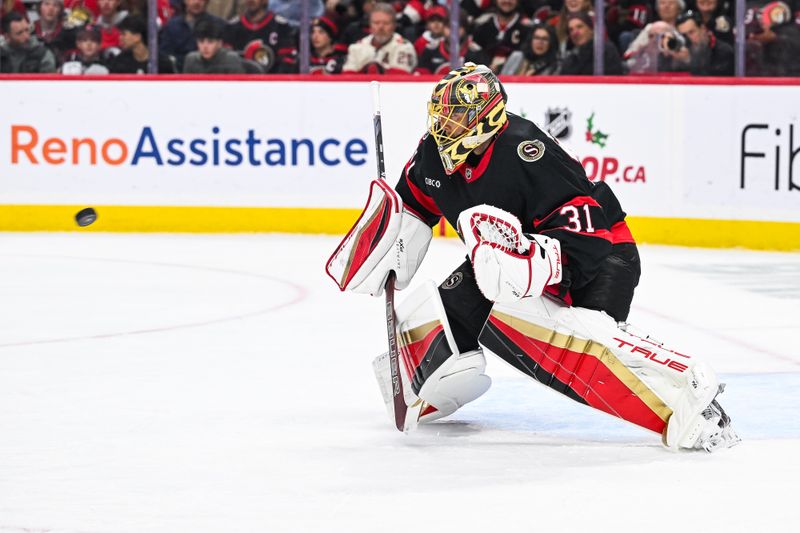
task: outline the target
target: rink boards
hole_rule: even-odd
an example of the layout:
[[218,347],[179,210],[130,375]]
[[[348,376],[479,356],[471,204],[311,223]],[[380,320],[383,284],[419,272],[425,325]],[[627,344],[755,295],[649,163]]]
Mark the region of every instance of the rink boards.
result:
[[[344,233],[365,201],[368,183],[375,171],[369,83],[352,77],[331,81],[252,79],[218,81],[183,78],[150,80],[114,79],[55,81],[15,79],[3,83],[4,111],[0,124],[0,231],[76,230],[72,216],[80,207],[95,206],[100,216],[91,231],[280,232]],[[788,250],[800,248],[800,107],[797,97],[800,84],[720,84],[708,79],[685,85],[650,79],[586,83],[564,78],[535,83],[508,80],[509,110],[546,128],[582,162],[590,179],[607,181],[621,199],[638,241],[705,246],[735,246]],[[425,129],[425,104],[433,81],[392,81],[381,83],[388,180],[394,182]]]

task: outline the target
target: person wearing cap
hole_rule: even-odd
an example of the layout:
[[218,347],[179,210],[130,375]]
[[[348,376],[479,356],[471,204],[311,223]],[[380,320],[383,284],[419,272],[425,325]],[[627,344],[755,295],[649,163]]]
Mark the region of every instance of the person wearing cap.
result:
[[[330,16],[316,17],[311,23],[310,39],[311,47],[309,61],[309,74],[340,74],[347,56],[347,46],[338,42],[339,24]],[[294,54],[286,59],[282,73],[299,73],[298,55]]]
[[278,73],[285,68],[283,64],[296,53],[295,43],[296,39],[295,32],[289,25],[286,19],[269,10],[269,0],[245,0],[245,12],[238,20],[226,26],[223,36],[225,44],[235,50],[247,55],[252,55],[256,52],[257,59],[266,73]]
[[[147,22],[139,16],[131,15],[121,21],[118,26],[120,33],[120,46],[123,51],[109,61],[109,69],[111,73],[120,74],[147,74],[148,70],[150,52],[147,45]],[[158,53],[158,74],[175,74],[174,64],[166,54]]]
[[421,57],[426,48],[437,48],[445,33],[445,28],[449,23],[449,10],[444,6],[436,4],[430,8],[425,13],[425,24],[426,28],[422,35],[415,40],[414,47],[418,57]]
[[[593,14],[585,11],[569,14],[567,27],[573,48],[565,55],[562,66],[561,75],[594,75],[594,25]],[[620,55],[615,45],[607,39],[604,45],[603,70],[603,75],[621,75],[625,73]]]
[[76,45],[76,50],[70,53],[67,57],[60,70],[61,73],[67,75],[77,75],[86,74],[97,75],[108,74],[109,70],[101,53],[102,50],[101,45],[102,37],[100,28],[93,25],[87,25],[77,29],[75,37]]
[[13,10],[2,18],[2,30],[5,36],[5,42],[0,45],[0,73],[52,73],[56,71],[56,62],[54,54],[31,33],[31,27],[26,17]]
[[245,69],[240,56],[235,52],[223,47],[222,32],[222,27],[211,20],[202,20],[195,25],[194,32],[198,50],[187,54],[184,63],[183,74],[245,74]]
[[417,66],[417,56],[413,46],[409,41],[396,32],[395,9],[388,3],[378,3],[373,8],[370,14],[370,35],[349,46],[347,59],[343,67],[343,72],[354,72],[384,74],[405,74],[412,73]]

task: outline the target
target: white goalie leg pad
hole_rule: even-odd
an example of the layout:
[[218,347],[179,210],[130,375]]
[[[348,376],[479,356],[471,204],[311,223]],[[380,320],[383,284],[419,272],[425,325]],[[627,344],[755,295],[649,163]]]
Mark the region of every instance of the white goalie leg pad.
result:
[[[704,448],[708,450],[735,445],[739,440],[730,428],[730,420],[714,400],[720,389],[717,377],[710,365],[696,357],[677,352],[648,337],[632,333],[629,328],[620,328],[614,320],[603,312],[565,305],[547,298],[526,299],[510,305],[495,304],[487,323],[495,326],[495,335],[507,328],[515,330],[514,337],[523,352],[536,361],[538,368],[544,368],[590,405],[652,430],[661,432],[665,445],[670,448]],[[703,416],[715,403],[718,412]],[[633,396],[642,400],[630,403]],[[587,356],[594,361],[591,365],[586,360]]]
[[412,213],[404,209],[401,198],[382,180],[373,180],[367,204],[359,218],[328,260],[326,270],[342,291],[347,290],[379,296],[383,294],[385,282],[391,270],[396,273],[396,289],[402,289],[408,286],[426,253],[432,237],[431,228]]
[[520,221],[512,214],[489,205],[480,205],[463,211],[459,216],[458,225],[468,251],[478,285],[485,297],[493,302],[512,303],[526,296],[539,297],[547,285],[560,283],[562,276],[560,245],[558,240],[541,235],[531,235],[532,240],[522,233]]
[[[491,379],[485,375],[486,361],[481,350],[472,351],[462,354],[458,352],[437,287],[432,281],[427,281],[413,292],[396,309],[401,368],[406,404],[412,407],[419,399],[425,402],[421,410],[419,421],[426,422],[449,415],[465,404],[481,396],[491,386]],[[394,420],[392,388],[388,354],[382,354],[373,361],[373,368],[390,418]]]

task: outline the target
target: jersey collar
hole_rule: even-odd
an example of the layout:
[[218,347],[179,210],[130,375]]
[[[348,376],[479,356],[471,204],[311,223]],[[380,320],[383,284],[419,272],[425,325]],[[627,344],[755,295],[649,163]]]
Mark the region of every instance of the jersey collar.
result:
[[507,120],[501,129],[495,136],[487,149],[480,157],[481,157],[477,165],[473,166],[466,163],[459,168],[458,171],[467,183],[473,182],[480,178],[484,173],[491,159],[494,147],[495,147],[497,138],[503,133],[508,126],[508,122]]

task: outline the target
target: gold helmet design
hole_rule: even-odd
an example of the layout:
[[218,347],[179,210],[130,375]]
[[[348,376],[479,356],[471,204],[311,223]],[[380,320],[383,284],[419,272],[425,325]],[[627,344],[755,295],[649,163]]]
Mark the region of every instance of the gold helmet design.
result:
[[435,86],[428,107],[428,130],[437,144],[440,156],[446,173],[450,175],[463,165],[471,152],[501,130],[508,120],[505,108],[506,94],[499,80],[488,67],[467,62],[463,67],[451,71]]

